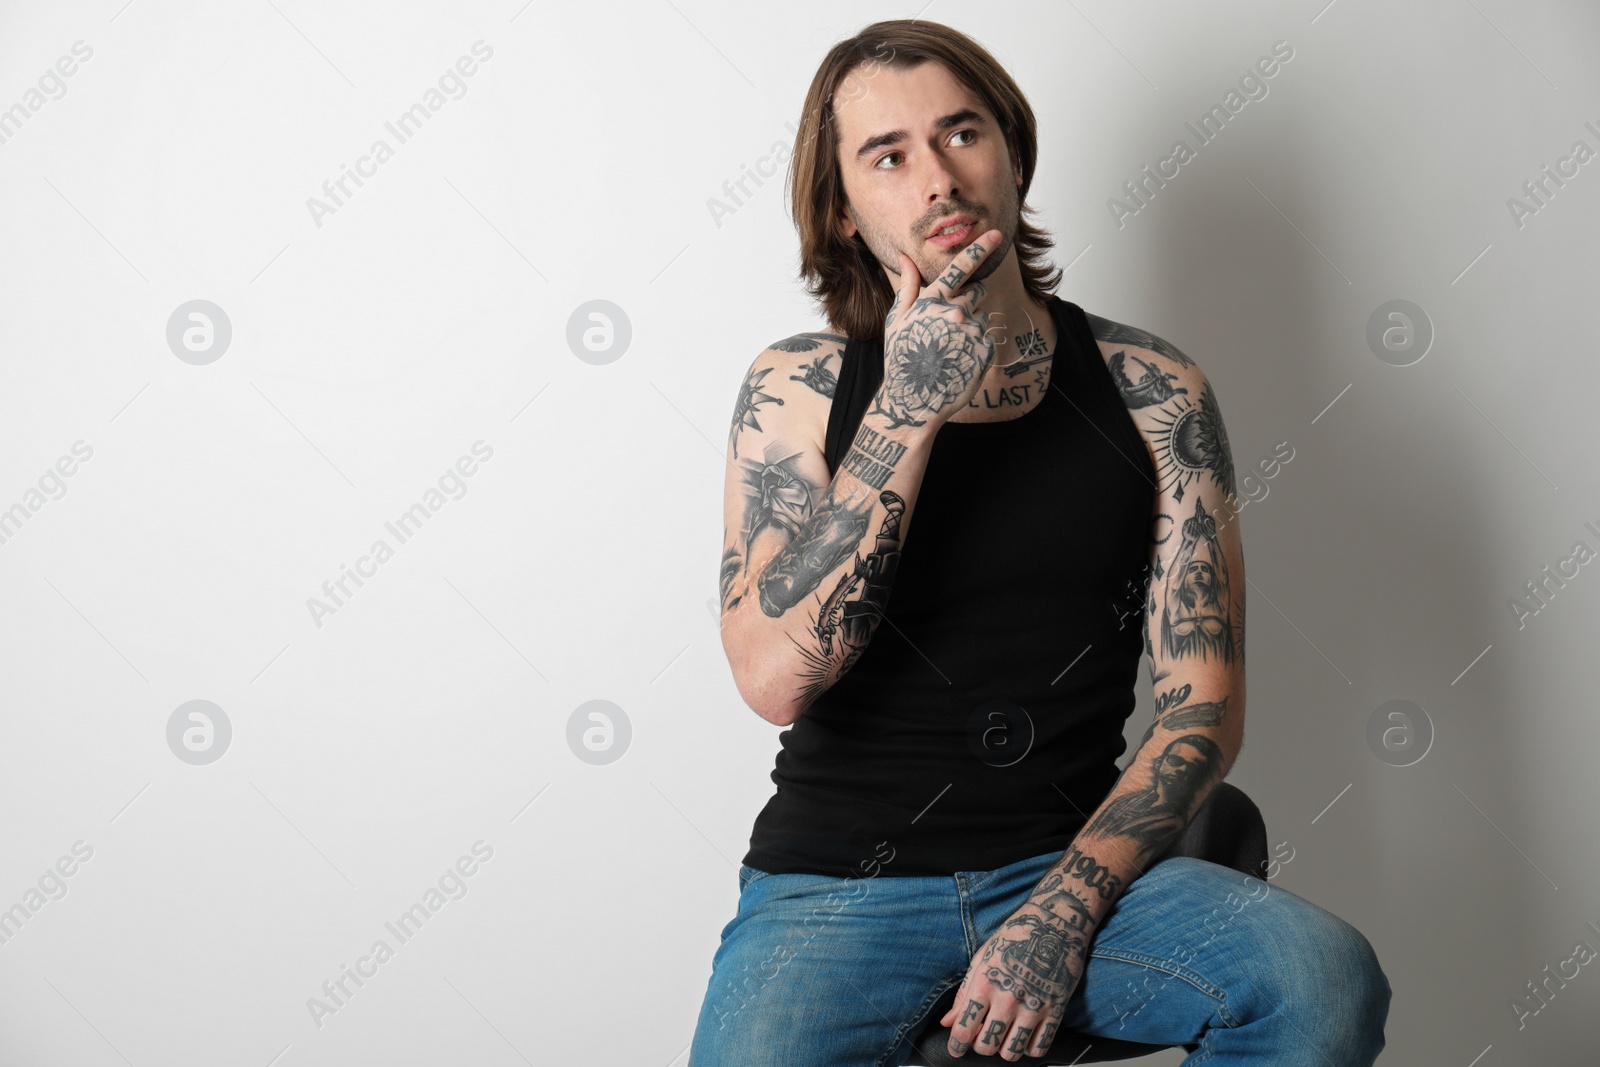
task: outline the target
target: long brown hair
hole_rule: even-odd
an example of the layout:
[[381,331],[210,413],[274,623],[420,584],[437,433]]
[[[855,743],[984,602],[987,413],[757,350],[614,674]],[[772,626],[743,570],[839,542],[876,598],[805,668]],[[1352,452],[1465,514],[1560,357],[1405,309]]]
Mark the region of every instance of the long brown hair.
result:
[[857,340],[880,339],[895,293],[880,264],[859,234],[847,239],[838,226],[846,198],[838,157],[838,138],[833,111],[833,98],[845,76],[859,66],[909,69],[931,60],[943,64],[960,84],[980,98],[1000,124],[1008,147],[1018,159],[1020,214],[1013,245],[1025,290],[1032,299],[1045,303],[1061,280],[1061,273],[1044,254],[1055,244],[1046,231],[1026,221],[1036,211],[1025,203],[1037,162],[1037,129],[1034,113],[1016,83],[987,50],[960,31],[937,23],[902,19],[876,22],[831,49],[819,67],[808,92],[787,176],[791,210],[800,238],[800,273],[808,293],[820,301],[829,320]]

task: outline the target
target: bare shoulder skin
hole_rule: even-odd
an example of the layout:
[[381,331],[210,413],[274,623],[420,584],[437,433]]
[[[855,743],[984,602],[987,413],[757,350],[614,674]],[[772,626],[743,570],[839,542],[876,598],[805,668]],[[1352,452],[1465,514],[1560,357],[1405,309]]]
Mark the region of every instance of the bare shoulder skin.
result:
[[804,410],[799,424],[811,431],[812,443],[821,451],[847,337],[831,327],[824,331],[796,333],[770,344],[741,387],[730,435],[735,436],[742,425],[758,429],[761,407],[773,404],[797,405]]

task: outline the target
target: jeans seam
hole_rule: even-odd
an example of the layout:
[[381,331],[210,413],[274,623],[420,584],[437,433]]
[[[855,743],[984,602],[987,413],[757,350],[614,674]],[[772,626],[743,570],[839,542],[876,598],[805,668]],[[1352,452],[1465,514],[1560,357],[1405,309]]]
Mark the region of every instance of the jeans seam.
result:
[[959,984],[960,978],[947,977],[938,981],[906,1022],[898,1028],[888,1047],[875,1062],[875,1067],[886,1067],[886,1061],[900,1046],[907,1036],[919,1028],[925,1021],[929,1010],[947,990]]
[[1229,1010],[1227,992],[1193,971],[1157,956],[1121,949],[1101,949],[1091,948],[1090,956],[1144,966],[1170,974],[1183,980],[1204,994],[1211,997],[1219,1002],[1218,1015],[1228,1028],[1238,1027],[1242,1022]]
[[967,955],[969,959],[977,954],[978,948],[978,933],[972,918],[970,890],[965,873],[956,873],[955,878],[962,925],[967,944]]
[[1214,1029],[1207,1027],[1198,1043],[1195,1051],[1183,1061],[1184,1067],[1198,1067],[1202,1064],[1209,1063],[1214,1057],[1214,1050],[1211,1044],[1211,1037],[1215,1033]]

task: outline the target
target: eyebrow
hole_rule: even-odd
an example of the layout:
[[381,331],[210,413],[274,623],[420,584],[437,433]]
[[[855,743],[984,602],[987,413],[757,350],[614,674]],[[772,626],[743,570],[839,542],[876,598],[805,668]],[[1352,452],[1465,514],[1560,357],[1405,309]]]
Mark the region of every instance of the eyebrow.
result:
[[[909,139],[909,133],[902,129],[874,135],[862,143],[855,155],[856,162],[880,148],[901,143]],[[960,110],[939,118],[934,124],[937,129],[944,130],[960,124],[972,124],[981,125],[985,121],[982,115],[971,108]]]

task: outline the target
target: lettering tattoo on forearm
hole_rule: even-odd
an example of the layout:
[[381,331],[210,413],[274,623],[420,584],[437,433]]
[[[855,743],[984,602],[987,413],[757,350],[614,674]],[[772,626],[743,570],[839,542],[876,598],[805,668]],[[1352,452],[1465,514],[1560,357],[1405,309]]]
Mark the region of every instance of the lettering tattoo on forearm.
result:
[[1180,689],[1170,690],[1157,700],[1157,711],[1135,750],[1135,754],[1127,765],[1132,766],[1139,754],[1158,729],[1174,731],[1195,726],[1212,726],[1221,724],[1226,715],[1229,696],[1225,696],[1217,702],[1201,702],[1177,708],[1169,713],[1165,713],[1168,707],[1186,700],[1192,688],[1190,684],[1185,684]]
[[1076,910],[1083,907],[1077,897],[1061,888],[1068,878],[1095,892],[1102,900],[1113,901],[1123,889],[1121,879],[1112,872],[1110,867],[1083,852],[1074,844],[1046,877],[1034,890],[1031,899],[1041,900],[1051,906],[1064,905]]
[[1192,690],[1192,684],[1186,683],[1180,687],[1169,690],[1155,697],[1155,715],[1158,719],[1168,708],[1180,704],[1187,699]]
[[905,444],[886,437],[863,424],[859,429],[851,449],[841,461],[841,467],[875,489],[883,489],[899,461],[908,449]]

